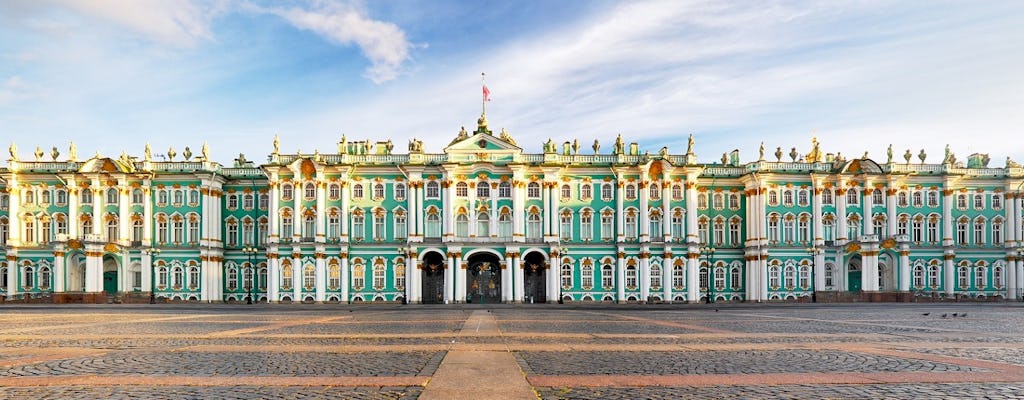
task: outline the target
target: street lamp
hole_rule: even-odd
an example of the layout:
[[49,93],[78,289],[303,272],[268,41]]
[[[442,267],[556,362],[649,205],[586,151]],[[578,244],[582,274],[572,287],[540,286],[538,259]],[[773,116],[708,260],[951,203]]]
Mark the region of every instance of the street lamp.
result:
[[153,258],[161,253],[161,250],[158,248],[150,248],[143,251],[151,257],[149,261],[151,270],[151,286],[150,297],[149,304],[155,304],[155,292],[156,288],[155,283],[155,263]]
[[247,294],[246,304],[252,304],[252,293],[254,265],[253,262],[254,256],[259,253],[259,249],[250,245],[251,246],[246,246],[240,251],[248,256],[248,267],[245,271],[245,275],[243,276],[244,288],[246,290]]
[[[1024,302],[1024,288],[1020,287],[1016,287],[1018,298],[1022,302]],[[1016,251],[1018,263],[1020,259],[1024,259],[1024,247],[1019,247]],[[1020,277],[1018,276],[1019,272],[1016,274],[1014,274],[1014,279],[1020,282]],[[1015,264],[1012,268],[1016,269]],[[1015,286],[1017,286],[1016,283],[1015,281]],[[1017,238],[1020,240],[1020,237]]]
[[811,266],[811,283],[810,281],[812,303],[816,303],[816,279],[815,281],[816,260],[817,256],[823,253],[824,251],[823,249],[816,247],[809,247],[804,250],[812,257]]
[[709,246],[704,246],[700,248],[701,253],[706,256],[708,283],[708,293],[706,299],[706,304],[710,304],[714,302],[714,269],[712,265],[713,256],[716,251],[716,248]]

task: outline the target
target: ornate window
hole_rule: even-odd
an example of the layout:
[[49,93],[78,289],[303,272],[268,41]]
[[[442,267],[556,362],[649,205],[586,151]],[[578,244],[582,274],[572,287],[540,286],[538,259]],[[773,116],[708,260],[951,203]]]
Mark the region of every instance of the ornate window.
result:
[[328,195],[329,199],[334,200],[338,200],[341,196],[341,194],[340,185],[336,183],[333,183],[328,186]]
[[627,240],[635,240],[637,237],[637,220],[638,216],[636,210],[632,208],[628,208],[630,209],[625,210],[624,221],[624,235]]
[[190,290],[196,290],[200,287],[199,281],[200,283],[200,270],[198,266],[192,265],[188,267],[189,277],[188,275],[189,280],[189,286],[188,286]]
[[590,260],[585,260],[581,269],[581,285],[584,290],[588,290],[592,289],[594,281],[594,270],[592,265],[588,261]]
[[477,213],[477,231],[476,233],[477,237],[490,237],[490,220],[489,215],[486,211],[482,211]]
[[585,183],[580,186],[580,196],[581,200],[591,200],[592,198],[592,185],[588,184]]
[[540,198],[541,196],[540,184],[537,182],[530,182],[527,186],[527,197],[532,198]]
[[512,237],[512,218],[511,211],[507,208],[502,208],[499,214],[498,225],[498,237],[507,239]]
[[455,226],[455,237],[465,238],[469,237],[469,221],[468,217],[465,213],[465,210],[461,210],[463,211],[456,215]]
[[614,273],[614,268],[607,259],[606,262],[601,268],[601,280],[603,289],[608,290],[614,287],[614,282],[615,278]]
[[235,194],[230,194],[226,196],[226,201],[227,203],[226,208],[229,210],[234,210],[238,208],[238,196]]
[[292,200],[293,196],[293,188],[291,184],[283,184],[281,187],[281,193],[282,200],[287,201],[288,201]]
[[661,190],[660,185],[656,182],[651,182],[648,187],[649,191],[649,198],[652,200],[659,200],[660,198]]
[[636,190],[636,186],[634,184],[630,183],[625,185],[625,199],[628,200],[635,200],[637,196]]
[[[144,200],[144,194],[142,189],[135,188],[132,192],[132,205],[139,205],[143,204]],[[58,202],[61,202],[62,197],[64,197],[63,190],[58,191]]]
[[394,235],[396,240],[403,240],[407,239],[408,235],[408,230],[406,213],[402,210],[398,210],[394,215]]
[[568,241],[572,240],[572,233],[573,215],[571,211],[565,208],[560,214],[559,218],[560,222],[559,227],[559,236],[562,241]]
[[498,196],[501,198],[511,198],[511,185],[508,181],[504,181],[498,184]]
[[563,184],[561,187],[560,191],[561,199],[566,200],[570,199],[571,197],[571,187],[567,184]]
[[329,290],[338,290],[340,287],[341,278],[340,280],[340,268],[337,259],[332,259],[328,267],[328,280],[327,285]]
[[772,265],[770,265],[768,269],[769,281],[769,287],[776,290],[780,287],[780,267],[777,260],[775,260]]
[[385,198],[385,188],[384,184],[380,183],[378,183],[373,185],[373,199],[376,200],[381,200]]
[[303,196],[305,200],[314,200],[316,197],[316,185],[310,182],[309,182],[304,185],[304,196]]
[[401,199],[405,199],[407,195],[406,192],[406,188],[405,184],[401,183],[395,183],[394,188],[395,198],[401,200]]
[[584,241],[589,241],[593,240],[593,212],[589,209],[585,209],[581,211],[580,234],[580,239]]
[[602,212],[600,217],[601,221],[601,236],[602,240],[607,241],[613,240],[615,235],[614,226],[614,212],[610,210],[605,210],[607,211]]
[[355,199],[362,199],[364,196],[364,189],[362,184],[354,184],[352,188],[352,198]]
[[375,263],[373,269],[373,286],[375,290],[381,290],[385,289],[386,285],[386,268],[382,259],[378,259]]
[[649,283],[651,288],[655,290],[659,289],[662,285],[662,270],[660,264],[652,264],[650,267],[650,276]]
[[637,269],[635,265],[633,260],[631,259],[626,267],[625,272],[625,284],[627,288],[631,289],[635,289],[637,286]]
[[455,195],[458,197],[468,197],[468,186],[466,182],[459,182],[456,184],[455,191]]
[[603,200],[608,201],[614,198],[612,184],[610,183],[606,183],[601,186],[601,196]]
[[573,287],[573,267],[570,261],[568,259],[564,260],[560,270],[561,285],[563,289],[568,290]]
[[534,240],[540,239],[542,234],[541,225],[541,221],[542,219],[539,210],[535,208],[532,208],[529,213],[527,217],[527,225],[526,238]]
[[303,288],[308,291],[313,290],[316,284],[315,267],[311,264],[306,264],[303,270]]
[[394,266],[394,285],[396,290],[404,290],[406,283],[406,268],[404,263],[404,259],[398,258]]
[[730,284],[730,288],[734,290],[742,290],[742,275],[741,268],[735,266],[731,268],[730,279],[731,280]]
[[828,188],[826,188],[822,190],[822,204],[825,205],[830,205],[834,204],[834,197],[832,189]]
[[672,271],[672,283],[673,289],[677,290],[681,290],[685,288],[686,284],[685,277],[685,265],[681,259],[676,259],[673,266]]
[[286,291],[291,289],[293,284],[293,273],[291,264],[290,260],[282,260],[281,271],[282,280],[281,283],[281,289]]
[[430,180],[425,185],[425,197],[429,199],[435,199],[440,197],[440,187],[438,181]]

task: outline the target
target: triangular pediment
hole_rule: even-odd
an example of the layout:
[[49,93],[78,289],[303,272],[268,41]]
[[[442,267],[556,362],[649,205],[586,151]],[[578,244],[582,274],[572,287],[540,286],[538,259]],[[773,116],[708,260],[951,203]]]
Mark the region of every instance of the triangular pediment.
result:
[[461,140],[457,140],[444,149],[444,153],[476,153],[485,152],[508,153],[520,153],[523,149],[500,138],[487,133],[481,133],[477,132]]

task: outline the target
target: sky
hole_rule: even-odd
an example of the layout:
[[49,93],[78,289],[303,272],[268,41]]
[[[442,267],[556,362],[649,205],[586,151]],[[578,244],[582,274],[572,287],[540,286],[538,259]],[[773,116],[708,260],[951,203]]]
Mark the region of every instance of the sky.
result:
[[693,133],[700,162],[716,162],[724,152],[739,148],[742,162],[755,161],[762,141],[771,160],[777,147],[807,152],[815,135],[824,151],[884,162],[889,144],[897,155],[926,150],[929,162],[939,163],[947,143],[961,161],[974,152],[990,154],[992,167],[1002,167],[1007,156],[1024,163],[1024,2],[1016,1],[605,1],[377,0],[373,1],[9,0],[0,2],[0,144],[17,143],[20,158],[32,160],[35,147],[58,147],[65,159],[69,142],[75,141],[81,159],[97,152],[116,157],[123,151],[140,157],[147,142],[157,152],[197,150],[208,141],[212,160],[228,165],[242,152],[250,160],[265,161],[278,134],[282,152],[333,153],[342,134],[349,140],[392,140],[403,153],[410,138],[423,139],[426,152],[441,152],[463,126],[472,131],[481,110],[481,72],[492,95],[486,111],[491,130],[507,129],[526,152],[540,153],[544,141],[579,141],[585,155],[597,138],[607,154],[617,134],[654,154],[664,145],[674,154],[684,154],[688,135]]

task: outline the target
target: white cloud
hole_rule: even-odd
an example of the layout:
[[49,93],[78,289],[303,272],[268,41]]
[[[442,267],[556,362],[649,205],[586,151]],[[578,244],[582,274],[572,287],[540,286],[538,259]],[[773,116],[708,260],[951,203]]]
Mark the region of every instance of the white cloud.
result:
[[313,32],[336,44],[344,46],[355,44],[373,64],[366,71],[366,77],[378,84],[395,79],[398,75],[403,63],[409,59],[410,44],[407,40],[404,31],[395,24],[371,19],[362,8],[346,4],[317,2],[312,9],[292,8],[253,8],[258,11],[267,12],[281,17],[297,28]]
[[87,16],[100,19],[109,22],[154,41],[165,44],[180,47],[192,47],[200,40],[212,38],[210,26],[212,18],[219,14],[220,7],[215,3],[200,3],[190,0],[149,0],[145,1],[125,0],[92,0],[88,1],[58,0],[60,4]]

